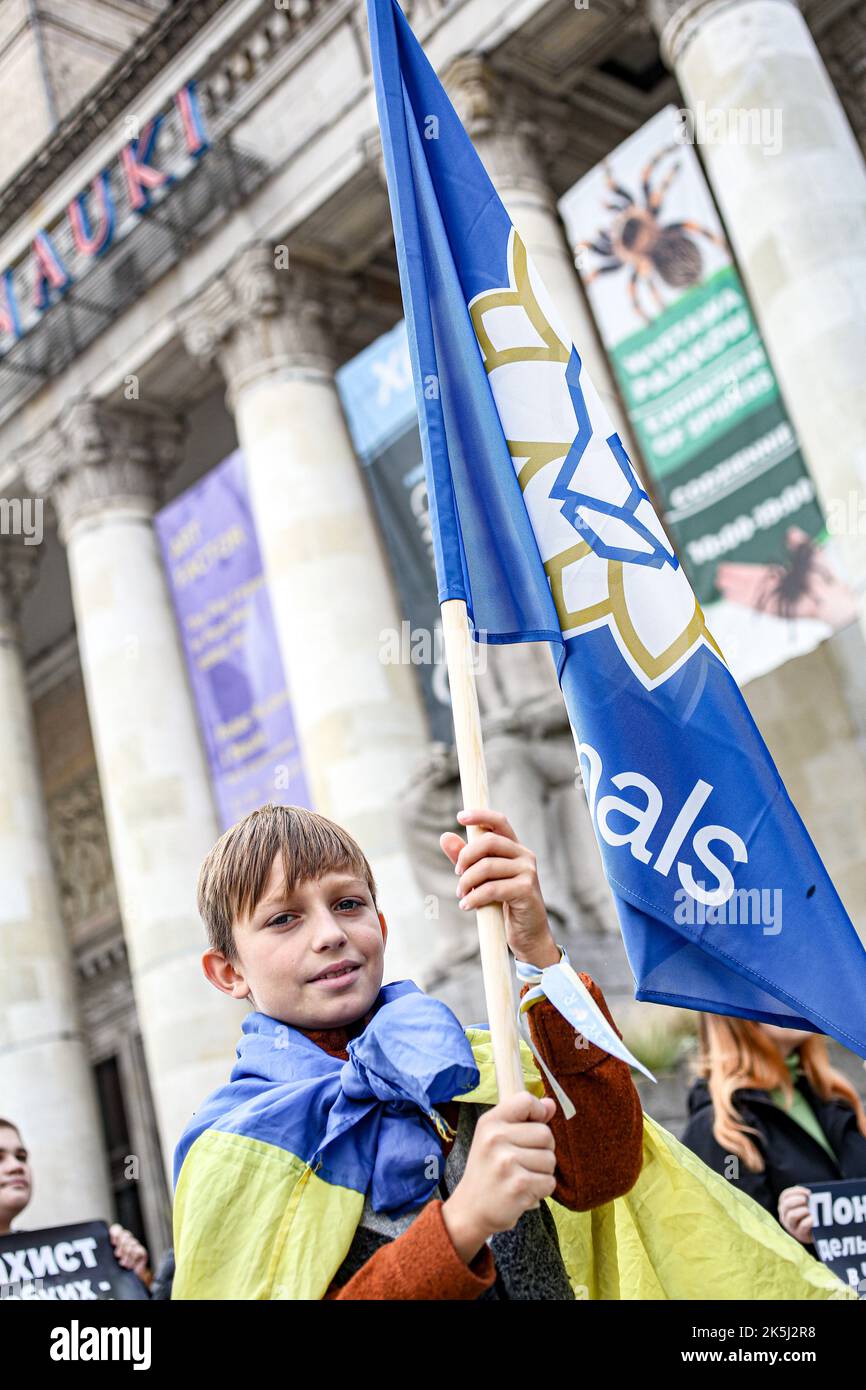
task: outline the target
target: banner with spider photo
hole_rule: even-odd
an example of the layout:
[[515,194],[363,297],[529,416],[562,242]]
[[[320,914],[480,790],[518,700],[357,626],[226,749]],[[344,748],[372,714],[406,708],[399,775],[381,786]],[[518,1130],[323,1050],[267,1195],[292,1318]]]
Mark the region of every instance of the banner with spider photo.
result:
[[792,426],[682,113],[668,105],[568,191],[558,203],[570,243],[660,511],[712,631],[741,684],[812,648],[855,617],[855,603],[829,552],[825,522]]

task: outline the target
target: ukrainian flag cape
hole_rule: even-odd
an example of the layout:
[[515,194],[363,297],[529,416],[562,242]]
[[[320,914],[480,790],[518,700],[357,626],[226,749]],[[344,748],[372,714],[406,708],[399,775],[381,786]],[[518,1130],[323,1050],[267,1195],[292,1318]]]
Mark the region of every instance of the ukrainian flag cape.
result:
[[[644,1168],[629,1194],[590,1212],[576,1213],[550,1201],[569,1278],[579,1299],[642,1300],[856,1299],[856,1295],[788,1235],[765,1210],[712,1171],[663,1128],[644,1115]],[[172,1299],[244,1300],[251,1299],[320,1300],[349,1250],[364,1207],[364,1192],[324,1180],[313,1166],[285,1149],[249,1134],[210,1128],[203,1130],[185,1153],[177,1181],[174,1210],[175,1276]],[[498,1102],[490,1032],[468,1027],[465,1032],[480,1078],[476,1088],[454,1099],[488,1105]],[[524,1085],[539,1098],[545,1092],[530,1048],[520,1041]]]

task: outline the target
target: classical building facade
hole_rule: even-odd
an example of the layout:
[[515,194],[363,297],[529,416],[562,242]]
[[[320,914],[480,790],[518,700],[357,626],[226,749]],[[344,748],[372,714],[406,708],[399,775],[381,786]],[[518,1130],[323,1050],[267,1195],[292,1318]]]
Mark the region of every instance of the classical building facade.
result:
[[[337,393],[334,371],[403,316],[360,0],[180,0],[173,4],[99,0],[32,7],[15,0],[0,17],[0,264],[3,268],[0,375],[0,742],[0,1114],[19,1120],[34,1154],[36,1186],[30,1225],[117,1215],[159,1251],[170,1241],[169,1174],[173,1146],[193,1107],[226,1076],[240,1025],[239,1007],[207,986],[198,963],[205,941],[193,898],[198,864],[221,830],[153,520],[156,510],[241,447],[274,618],[314,805],[352,830],[371,858],[390,924],[391,971],[436,989],[468,1023],[484,1014],[474,942],[439,865],[438,837],[460,804],[453,751],[431,740],[414,667],[381,663],[379,632],[402,621],[396,586]],[[450,93],[625,439],[631,439],[555,207],[558,196],[667,103],[782,108],[790,134],[771,172],[746,150],[708,146],[703,161],[823,505],[866,492],[866,91],[866,27],[856,0],[592,0],[413,0],[403,5]],[[538,852],[552,920],[574,956],[625,1010],[631,982],[575,768],[574,747],[546,647],[493,650],[479,684],[493,797]],[[748,685],[745,695],[858,930],[866,934],[866,699],[864,628],[853,624],[811,652]],[[866,600],[866,539],[854,524],[839,538],[862,611]],[[28,503],[45,503],[40,536],[23,534]]]

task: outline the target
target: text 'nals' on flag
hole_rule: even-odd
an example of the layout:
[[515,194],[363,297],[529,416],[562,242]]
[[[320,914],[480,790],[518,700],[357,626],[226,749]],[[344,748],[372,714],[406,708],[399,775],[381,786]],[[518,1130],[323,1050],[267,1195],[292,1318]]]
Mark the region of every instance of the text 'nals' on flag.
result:
[[788,795],[675,555],[566,330],[441,84],[394,0],[368,0],[376,91],[428,481],[440,601],[465,598],[475,637],[494,642],[546,640],[552,644],[593,822],[636,983],[636,998],[818,1030],[866,1056],[866,952]]

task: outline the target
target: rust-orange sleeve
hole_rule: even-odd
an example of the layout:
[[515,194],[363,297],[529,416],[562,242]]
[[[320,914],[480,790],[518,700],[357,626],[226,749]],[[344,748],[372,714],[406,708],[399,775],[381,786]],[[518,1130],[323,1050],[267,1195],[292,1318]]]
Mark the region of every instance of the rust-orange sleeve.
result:
[[405,1232],[378,1250],[351,1279],[338,1288],[331,1284],[325,1299],[400,1300],[475,1300],[495,1282],[496,1270],[491,1248],[485,1243],[471,1263],[467,1264],[456,1251],[442,1217],[442,1200],[436,1199],[428,1203]]
[[[528,1008],[526,1017],[533,1042],[577,1112],[567,1120],[558,1101],[550,1125],[554,1135],[557,1159],[555,1201],[572,1210],[582,1211],[605,1204],[629,1191],[639,1177],[642,1161],[643,1114],[640,1099],[628,1065],[585,1040],[545,997]],[[621,1038],[599,987],[584,972],[579,976],[601,1010]],[[556,1100],[548,1081],[542,1072],[545,1094]],[[521,990],[521,998],[533,985],[525,984]]]

